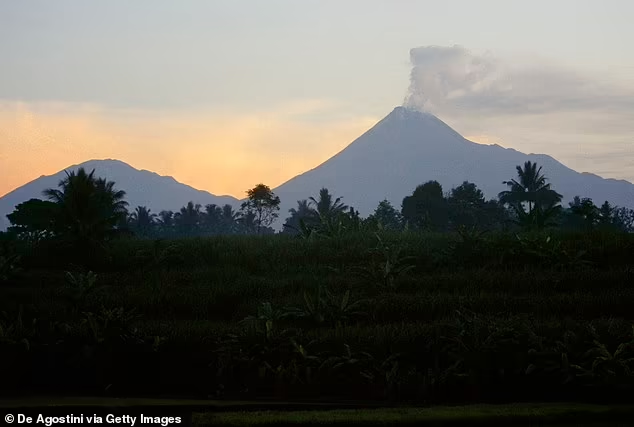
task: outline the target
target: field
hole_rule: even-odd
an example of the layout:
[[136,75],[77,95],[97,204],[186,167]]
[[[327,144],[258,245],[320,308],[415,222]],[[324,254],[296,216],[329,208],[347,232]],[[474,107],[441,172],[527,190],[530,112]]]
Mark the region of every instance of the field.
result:
[[0,373],[2,393],[9,395],[171,396],[185,398],[303,400],[333,402],[473,403],[480,402],[550,401],[632,402],[634,380],[634,267],[634,235],[598,233],[503,234],[438,234],[415,232],[347,235],[313,240],[287,236],[232,236],[158,241],[134,239],[116,241],[89,271],[72,265],[66,252],[45,246],[12,248],[20,257],[12,274],[5,256],[5,277],[0,286]]
[[[139,420],[141,414],[164,419],[181,417],[180,425],[244,426],[345,426],[349,425],[380,426],[392,425],[404,426],[423,425],[446,426],[505,426],[518,427],[539,425],[544,426],[569,425],[589,427],[612,426],[630,426],[634,409],[633,405],[602,405],[559,403],[553,404],[539,404],[528,403],[500,405],[485,405],[417,407],[396,406],[379,408],[325,409],[323,405],[278,403],[231,402],[223,403],[207,400],[197,401],[169,399],[124,399],[102,398],[78,398],[0,401],[0,409],[11,414],[27,414],[35,419],[41,412],[50,417],[64,417],[69,414],[89,416],[112,417],[132,416]],[[269,406],[265,411],[257,408]]]

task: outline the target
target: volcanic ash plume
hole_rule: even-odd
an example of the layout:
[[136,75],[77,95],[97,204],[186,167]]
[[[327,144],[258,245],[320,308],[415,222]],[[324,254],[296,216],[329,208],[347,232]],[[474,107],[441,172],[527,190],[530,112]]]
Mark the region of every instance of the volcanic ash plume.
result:
[[449,108],[461,107],[462,103],[475,95],[481,95],[492,90],[498,91],[504,88],[500,85],[508,81],[501,74],[495,60],[488,55],[475,55],[462,47],[456,45],[452,47],[427,46],[410,49],[410,60],[412,64],[409,90],[403,105],[417,110],[437,113]]

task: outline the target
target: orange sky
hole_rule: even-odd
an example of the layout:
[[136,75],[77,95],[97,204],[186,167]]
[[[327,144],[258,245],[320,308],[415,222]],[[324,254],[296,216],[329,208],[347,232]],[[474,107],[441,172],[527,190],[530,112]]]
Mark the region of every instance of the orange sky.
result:
[[[181,182],[217,195],[230,195],[243,199],[246,190],[261,181],[273,188],[285,181],[318,165],[338,152],[371,127],[382,117],[346,115],[350,107],[333,101],[316,99],[288,103],[262,111],[239,112],[224,110],[184,111],[164,111],[107,109],[95,105],[62,103],[28,103],[0,100],[0,196],[40,176],[53,174],[68,166],[92,159],[115,158],[128,163],[134,167],[172,176]],[[448,124],[472,141],[515,148],[526,153],[547,153],[577,171],[589,171],[605,177],[632,179],[623,165],[631,154],[631,145],[628,139],[608,139],[610,135],[603,134],[603,140],[598,143],[596,135],[579,131],[575,134],[566,134],[542,117],[543,129],[533,129],[530,140],[516,128],[529,129],[535,119],[516,120],[513,125],[501,120],[482,127],[482,121],[472,123],[448,120]],[[580,124],[580,117],[558,114],[555,121],[558,127]]]
[[124,161],[139,169],[147,169],[163,175],[171,175],[181,182],[219,195],[228,194],[242,199],[247,188],[261,182],[274,187],[328,159],[376,123],[376,117],[340,117],[317,123],[304,120],[305,116],[331,110],[336,104],[323,100],[314,100],[287,104],[264,112],[241,113],[217,111],[177,112],[163,112],[108,110],[94,106],[56,103],[30,104],[15,102],[0,102],[0,196],[40,176],[53,174],[68,166],[91,159],[114,158]]

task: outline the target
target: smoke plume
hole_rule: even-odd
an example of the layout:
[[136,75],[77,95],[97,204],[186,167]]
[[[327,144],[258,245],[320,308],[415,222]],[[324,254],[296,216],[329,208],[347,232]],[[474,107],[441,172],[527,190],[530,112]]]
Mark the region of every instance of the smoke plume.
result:
[[404,102],[404,106],[424,111],[440,112],[449,107],[459,107],[462,101],[475,95],[494,92],[498,93],[510,90],[510,86],[508,76],[504,76],[500,67],[496,60],[489,55],[476,55],[461,46],[456,45],[452,47],[428,46],[414,48],[410,50],[410,59],[412,66],[409,90]]

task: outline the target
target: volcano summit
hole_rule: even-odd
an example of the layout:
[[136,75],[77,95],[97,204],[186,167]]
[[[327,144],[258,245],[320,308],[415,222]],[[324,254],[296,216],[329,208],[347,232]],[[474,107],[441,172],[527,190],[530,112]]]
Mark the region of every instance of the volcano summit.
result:
[[301,199],[317,195],[320,188],[325,187],[334,195],[343,197],[343,202],[356,208],[363,217],[370,214],[382,199],[387,199],[395,206],[400,206],[404,197],[411,194],[418,185],[430,180],[437,180],[446,192],[466,181],[474,182],[484,193],[487,198],[495,198],[500,191],[507,190],[503,182],[515,176],[515,166],[530,160],[541,166],[555,189],[564,196],[563,203],[570,201],[575,196],[590,197],[597,203],[608,201],[612,204],[634,208],[634,184],[623,180],[605,179],[592,174],[576,172],[549,156],[542,154],[527,154],[497,145],[483,145],[467,140],[440,119],[431,114],[404,107],[396,107],[391,113],[333,157],[315,168],[293,178],[273,190],[282,200],[282,217]]

